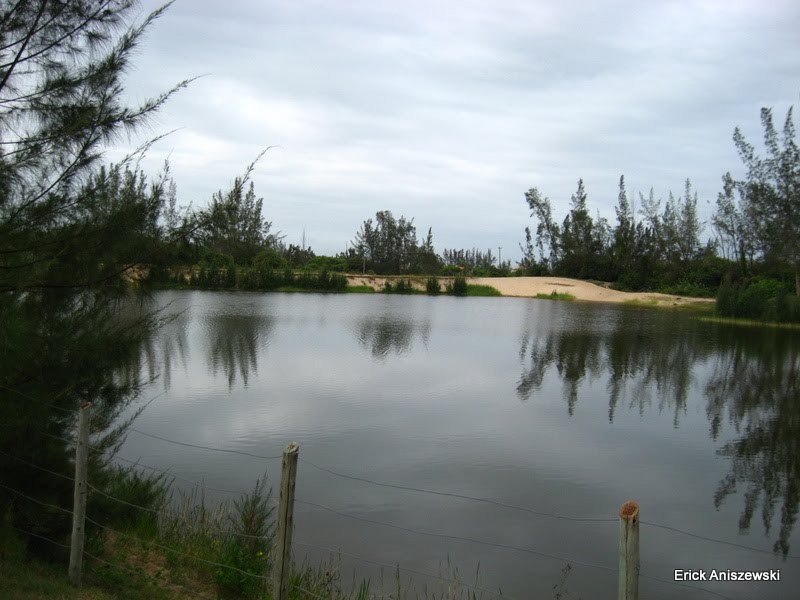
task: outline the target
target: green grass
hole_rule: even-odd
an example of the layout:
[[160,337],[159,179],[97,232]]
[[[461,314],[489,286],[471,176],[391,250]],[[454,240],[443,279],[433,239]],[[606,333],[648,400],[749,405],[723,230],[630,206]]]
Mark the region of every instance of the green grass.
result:
[[349,285],[345,288],[345,292],[350,293],[365,293],[369,294],[371,293],[375,293],[375,289],[368,285]]
[[762,327],[795,330],[800,330],[800,324],[796,323],[788,323],[764,321],[749,319],[730,317],[708,316],[706,317],[699,317],[699,320],[706,322],[735,325],[747,327],[755,327],[764,328]]
[[575,300],[575,296],[568,293],[558,292],[554,290],[549,294],[545,294],[541,293],[536,295],[535,298],[540,299],[551,300],[566,301],[570,301]]
[[622,303],[630,306],[647,307],[666,308],[674,310],[679,310],[699,312],[706,312],[711,313],[714,309],[714,303],[710,302],[690,302],[675,304],[669,301],[660,301],[654,298],[633,298],[635,299],[626,300]]
[[491,297],[502,296],[501,292],[492,286],[486,285],[468,284],[467,289],[466,296],[475,297]]

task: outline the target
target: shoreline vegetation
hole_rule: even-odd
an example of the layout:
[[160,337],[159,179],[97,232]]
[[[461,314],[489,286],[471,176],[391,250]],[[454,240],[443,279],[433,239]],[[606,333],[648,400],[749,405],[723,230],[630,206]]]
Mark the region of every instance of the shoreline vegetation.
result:
[[267,271],[260,272],[253,269],[239,269],[210,271],[200,268],[185,268],[172,271],[158,270],[140,271],[134,279],[144,279],[154,287],[162,289],[191,289],[229,291],[369,293],[448,295],[498,297],[524,297],[542,299],[634,304],[644,306],[674,307],[690,305],[700,308],[709,308],[715,303],[715,298],[703,298],[652,292],[631,292],[615,290],[605,285],[577,279],[542,276],[482,277],[407,275],[372,275],[319,272]]
[[[108,485],[115,490],[117,503],[104,496],[93,495],[89,503],[93,519],[87,522],[83,579],[79,590],[67,578],[66,561],[69,551],[68,540],[58,540],[49,550],[49,559],[31,560],[27,548],[42,538],[27,536],[0,522],[0,598],[95,600],[194,600],[198,598],[250,600],[267,600],[272,597],[272,554],[276,533],[272,489],[266,487],[266,475],[257,481],[252,491],[231,500],[214,503],[207,500],[203,489],[197,487],[186,492],[176,491],[164,475],[144,475],[133,468],[114,467]],[[473,593],[473,586],[480,586],[479,573],[466,580],[448,563],[435,574],[445,580],[426,583],[399,576],[399,571],[385,573],[381,581],[359,580],[340,569],[341,556],[333,555],[315,565],[293,562],[289,582],[291,599],[368,600],[374,598],[415,598],[419,600],[473,600],[484,596]],[[93,521],[99,518],[105,522],[100,528]],[[394,591],[388,594],[382,589],[385,585]]]

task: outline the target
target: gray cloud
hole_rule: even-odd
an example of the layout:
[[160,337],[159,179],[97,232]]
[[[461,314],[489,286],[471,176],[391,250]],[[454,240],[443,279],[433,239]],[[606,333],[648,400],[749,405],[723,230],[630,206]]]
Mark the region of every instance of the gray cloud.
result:
[[[339,252],[365,219],[383,208],[414,218],[419,230],[432,226],[437,247],[504,247],[503,255],[513,257],[529,218],[522,194],[534,185],[553,200],[557,214],[563,215],[578,178],[585,178],[591,208],[612,220],[619,175],[625,173],[629,191],[681,192],[684,178],[691,178],[701,197],[701,216],[708,218],[724,171],[740,169],[731,134],[737,124],[754,141],[760,140],[759,107],[774,106],[780,119],[798,94],[800,7],[790,2],[650,2],[341,2],[240,2],[178,1],[150,31],[127,81],[130,101],[140,101],[187,77],[209,73],[168,103],[151,133],[182,128],[151,151],[143,166],[154,172],[169,154],[182,201],[203,205],[214,191],[227,186],[266,145],[281,144],[259,163],[254,179],[269,219],[295,243],[304,227],[315,251]],[[158,5],[148,0],[142,5],[145,12]]]

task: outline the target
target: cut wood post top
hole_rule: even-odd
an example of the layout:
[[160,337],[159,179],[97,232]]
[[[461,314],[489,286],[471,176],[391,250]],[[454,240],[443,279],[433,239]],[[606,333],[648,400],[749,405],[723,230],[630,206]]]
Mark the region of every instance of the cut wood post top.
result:
[[639,504],[634,501],[630,500],[625,502],[620,509],[619,514],[620,518],[627,520],[634,520],[638,517],[639,511]]
[[295,442],[292,442],[286,447],[285,452],[290,453],[297,453],[299,450],[299,444]]

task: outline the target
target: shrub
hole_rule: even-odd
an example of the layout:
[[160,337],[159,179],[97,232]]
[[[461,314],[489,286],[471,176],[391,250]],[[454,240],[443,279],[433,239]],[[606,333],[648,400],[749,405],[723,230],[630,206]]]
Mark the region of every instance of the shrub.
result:
[[287,266],[287,261],[274,249],[269,248],[261,251],[254,257],[253,264],[256,268],[279,269]]
[[394,289],[395,293],[402,294],[409,294],[413,292],[413,287],[410,280],[405,280],[401,279],[396,282]]
[[452,284],[449,289],[450,293],[455,296],[466,296],[468,289],[468,285],[465,276],[456,276]]
[[439,295],[441,291],[439,280],[435,277],[427,278],[426,285],[426,290],[427,294],[432,295]]
[[785,293],[783,284],[778,281],[770,279],[765,279],[755,278],[740,294],[738,299],[736,316],[758,319],[767,317],[768,302],[772,299],[776,298]]
[[723,281],[719,288],[716,300],[716,310],[719,315],[728,317],[732,317],[736,315],[738,303],[739,291],[731,282],[730,277],[726,277]]
[[222,269],[227,269],[229,265],[234,265],[234,261],[233,257],[228,255],[206,250],[202,252],[200,260],[198,264],[202,267],[204,267],[212,271]]

